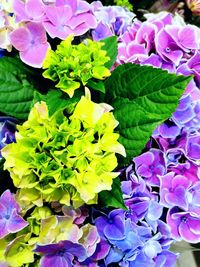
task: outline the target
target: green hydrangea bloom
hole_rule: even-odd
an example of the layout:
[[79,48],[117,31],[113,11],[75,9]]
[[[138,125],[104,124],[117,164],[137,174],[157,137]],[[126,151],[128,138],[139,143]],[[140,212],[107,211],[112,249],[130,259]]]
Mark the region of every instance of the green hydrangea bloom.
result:
[[128,8],[130,10],[134,9],[133,8],[132,4],[128,1],[130,0],[114,0],[114,2],[116,5]]
[[[111,186],[114,178],[118,176],[118,173],[113,171],[117,166],[117,159],[115,153],[119,153],[125,156],[125,151],[123,146],[118,142],[119,134],[113,132],[118,123],[115,119],[109,105],[105,104],[97,104],[91,101],[88,93],[87,97],[83,96],[76,105],[72,114],[66,115],[66,110],[59,110],[50,117],[48,113],[48,108],[45,102],[39,102],[35,104],[31,111],[28,119],[23,125],[19,126],[16,135],[16,142],[8,145],[2,149],[2,154],[5,159],[4,168],[9,171],[15,186],[19,188],[18,195],[22,202],[30,208],[32,205],[42,206],[44,201],[47,202],[58,201],[62,204],[70,205],[71,201],[76,208],[84,203],[90,204],[97,203],[97,194],[103,190],[111,190]],[[26,207],[22,207],[26,210]]]
[[89,80],[93,78],[97,79],[102,80],[110,75],[110,71],[103,65],[111,59],[106,55],[106,51],[102,49],[103,43],[94,41],[87,39],[83,42],[78,45],[73,45],[71,44],[73,36],[71,35],[65,40],[60,43],[57,47],[57,51],[48,50],[46,58],[43,64],[43,68],[48,70],[44,70],[43,76],[52,80],[55,82],[58,82],[56,86],[66,93],[71,97],[74,95],[74,91],[82,85],[86,85]]

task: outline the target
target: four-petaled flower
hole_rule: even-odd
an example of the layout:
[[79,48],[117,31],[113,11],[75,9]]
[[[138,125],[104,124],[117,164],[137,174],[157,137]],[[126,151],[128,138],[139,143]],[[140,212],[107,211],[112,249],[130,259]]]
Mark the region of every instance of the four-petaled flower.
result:
[[0,200],[0,238],[4,237],[10,233],[15,233],[21,230],[27,226],[29,224],[20,216],[19,211],[20,213],[20,207],[15,200],[13,196],[9,190],[7,190],[1,195]]

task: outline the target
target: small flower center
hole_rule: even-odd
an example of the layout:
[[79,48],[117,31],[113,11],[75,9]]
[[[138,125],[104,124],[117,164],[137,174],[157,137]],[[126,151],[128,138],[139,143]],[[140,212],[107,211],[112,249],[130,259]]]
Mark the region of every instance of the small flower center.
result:
[[180,220],[184,223],[188,222],[187,221],[187,218],[185,217],[184,217]]
[[168,47],[166,47],[165,51],[168,53],[172,52],[170,51],[172,50]]

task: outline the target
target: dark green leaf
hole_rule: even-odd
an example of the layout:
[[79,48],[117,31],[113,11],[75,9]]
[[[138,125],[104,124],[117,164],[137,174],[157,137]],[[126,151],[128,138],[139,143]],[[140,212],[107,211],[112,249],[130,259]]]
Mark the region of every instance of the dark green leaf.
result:
[[0,111],[7,115],[13,116],[19,119],[26,119],[29,113],[31,105],[33,98],[35,83],[32,76],[33,72],[20,61],[19,59],[7,57],[6,56],[0,59],[0,70],[1,68],[0,75]]
[[117,46],[117,38],[116,36],[113,36],[109,37],[100,41],[104,43],[104,47],[103,45],[102,49],[107,51],[107,54],[110,58],[110,62],[109,60],[106,64],[105,62],[105,67],[109,68],[109,69],[113,66],[116,61],[118,51]]
[[98,196],[98,202],[102,207],[106,207],[121,208],[126,210],[127,208],[124,203],[123,197],[121,189],[121,183],[119,178],[118,177],[113,180],[112,190],[110,191],[105,190],[105,191],[100,192]]
[[90,80],[89,81],[87,84],[88,87],[94,90],[101,91],[99,92],[105,93],[105,87],[103,81],[98,81],[98,82]]
[[118,129],[120,136],[119,140],[125,147],[127,155],[127,158],[123,160],[123,164],[129,163],[133,157],[139,155],[147,142],[153,131],[156,127],[170,117],[177,107],[179,100],[185,89],[192,77],[187,77],[180,75],[170,74],[166,71],[148,66],[142,66],[129,63],[117,67],[109,78],[105,81],[106,93],[105,101],[114,107],[114,114],[119,123]]
[[75,93],[73,97],[74,98],[69,98],[66,94],[62,93],[62,91],[58,89],[54,89],[56,90],[51,90],[45,95],[43,95],[37,92],[35,92],[34,97],[33,104],[39,101],[43,101],[47,103],[49,111],[49,116],[53,115],[56,111],[66,108],[72,104],[74,104],[79,101],[80,98],[82,93],[80,91]]

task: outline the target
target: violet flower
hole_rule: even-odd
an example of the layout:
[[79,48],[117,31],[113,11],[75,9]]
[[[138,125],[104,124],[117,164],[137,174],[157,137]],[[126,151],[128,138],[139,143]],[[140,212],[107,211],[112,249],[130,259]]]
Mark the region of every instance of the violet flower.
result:
[[15,233],[21,230],[27,226],[28,224],[20,215],[20,207],[9,190],[7,190],[1,195],[0,200],[0,238],[2,238],[11,233]]
[[177,72],[187,76],[188,75],[195,75],[195,82],[196,80],[198,87],[200,84],[200,53],[199,51],[195,51],[197,52],[185,63],[180,66],[177,70]]
[[164,60],[171,62],[177,66],[177,64],[178,66],[183,55],[183,51],[182,50],[173,39],[169,33],[164,29],[163,29],[157,33],[155,39],[155,43],[157,52],[163,59]]
[[10,35],[10,39],[12,44],[20,53],[20,57],[23,62],[31,66],[36,68],[40,68],[42,65],[46,55],[48,48],[50,47],[47,41],[47,39],[45,31],[41,23],[37,23],[29,22],[23,27],[17,29],[13,31]]
[[177,206],[181,208],[186,210],[188,208],[188,204],[187,200],[186,195],[188,189],[191,185],[191,182],[185,177],[181,175],[175,175],[175,173],[171,172],[163,176],[160,176],[160,203],[164,206],[170,208],[174,206]]
[[152,185],[159,185],[159,182],[158,175],[163,175],[166,173],[166,169],[164,159],[163,154],[160,150],[156,149],[151,149],[151,150],[139,156],[134,158],[133,160],[135,164],[136,172],[138,175],[144,178],[145,178],[147,184]]
[[42,254],[43,256],[40,261],[41,267],[51,266],[52,267],[66,267],[66,266],[70,267],[74,266],[72,262],[76,257],[80,262],[84,261],[87,257],[86,252],[83,246],[78,244],[76,244],[70,241],[60,241],[60,242],[56,244],[38,245],[34,251],[34,252]]
[[172,237],[177,240],[181,240],[182,239],[188,242],[193,243],[199,243],[200,241],[200,219],[199,215],[196,214],[188,211],[187,212],[183,211],[179,211],[177,207],[170,209],[167,215],[167,222],[171,229]]
[[[13,118],[9,117],[0,117],[0,150],[6,145],[11,143],[14,142],[15,142],[15,136],[16,126],[17,120]],[[1,158],[1,153],[0,155],[0,160]]]

